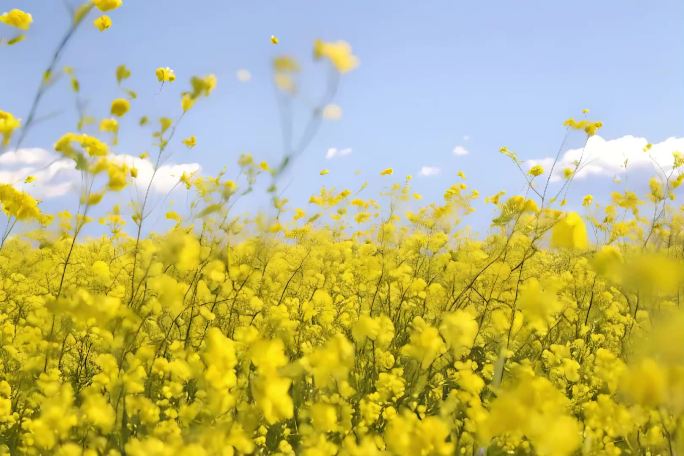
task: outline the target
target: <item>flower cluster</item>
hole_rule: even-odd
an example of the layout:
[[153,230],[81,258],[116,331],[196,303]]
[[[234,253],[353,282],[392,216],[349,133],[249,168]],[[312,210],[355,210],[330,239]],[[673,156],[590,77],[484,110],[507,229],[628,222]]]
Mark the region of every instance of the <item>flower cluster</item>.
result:
[[[3,445],[24,454],[67,453],[85,447],[102,454],[148,454],[155,451],[222,455],[226,448],[239,453],[318,454],[448,454],[479,451],[531,451],[539,455],[616,454],[636,448],[656,454],[683,443],[684,318],[677,306],[684,270],[678,257],[683,240],[678,230],[671,248],[645,256],[633,247],[589,249],[581,216],[530,208],[514,198],[500,203],[502,209],[516,214],[503,223],[513,229],[480,241],[466,240],[453,231],[398,218],[357,225],[352,235],[339,228],[340,216],[333,225],[316,225],[297,214],[274,230],[246,238],[238,232],[197,236],[178,213],[173,230],[144,240],[139,249],[135,284],[130,279],[135,240],[125,235],[76,243],[66,275],[58,265],[72,247],[68,237],[40,247],[15,239],[0,249],[2,324],[0,419]],[[530,223],[546,224],[554,248],[534,247],[533,235],[525,233]],[[334,198],[318,210],[345,205],[364,209],[364,201]],[[198,178],[189,180],[191,187],[210,193],[220,189]],[[90,137],[70,137],[62,143],[92,147]],[[205,213],[205,229],[211,226],[212,213]],[[244,232],[257,232],[246,219]]]
[[[238,178],[183,173],[176,184],[189,206],[184,210],[165,207],[168,230],[146,234],[143,223],[161,202],[150,203],[150,190],[159,167],[177,148],[202,148],[195,136],[175,137],[180,122],[198,100],[211,95],[218,81],[214,75],[192,77],[174,117],[160,117],[152,136],[157,151],[152,176],[142,183],[136,168],[112,152],[136,93],[120,86],[132,76],[123,64],[116,69],[116,81],[126,94],[107,105],[107,117],[96,120],[82,115],[77,129],[58,138],[53,149],[80,171],[83,184],[77,213],[59,212],[53,219],[42,213],[37,200],[11,183],[0,184],[0,206],[8,223],[0,245],[0,453],[36,455],[222,455],[247,454],[368,456],[373,455],[532,454],[552,456],[642,454],[681,454],[684,450],[684,314],[680,306],[684,284],[684,208],[674,205],[684,159],[675,151],[672,170],[650,181],[646,195],[616,191],[605,206],[585,195],[581,213],[565,210],[565,190],[576,170],[571,169],[557,194],[537,186],[545,172],[540,164],[524,172],[519,157],[505,147],[500,151],[516,165],[529,186],[524,196],[498,193],[483,199],[495,212],[488,235],[476,239],[458,225],[480,198],[461,172],[439,200],[421,206],[408,178],[396,183],[393,167],[374,172],[388,186],[376,200],[359,189],[325,187],[311,196],[307,208],[293,208],[275,189],[280,171],[291,165],[303,148],[289,147],[281,165],[274,167],[244,152],[237,161]],[[359,64],[347,42],[315,42],[313,57],[329,61],[333,82]],[[102,236],[87,240],[78,234],[94,220],[90,210],[130,184],[144,190],[128,212],[117,203],[99,214]],[[271,178],[272,212],[237,216],[230,212],[234,202],[253,191],[262,178]],[[297,94],[298,62],[282,55],[273,61],[275,83],[287,103]],[[0,110],[0,130],[5,146],[22,124],[12,114]],[[91,0],[80,13],[117,10],[122,0]],[[568,120],[565,125],[589,138],[602,123]],[[13,11],[0,16],[0,21],[25,30],[32,19]],[[327,94],[312,112],[313,130],[331,102]],[[159,66],[154,75],[162,84],[176,80],[174,70]],[[75,94],[81,90],[72,68],[66,70]],[[19,220],[26,229],[20,235],[8,236]],[[95,24],[103,30],[112,24],[101,16]],[[138,125],[151,125],[146,115]]]

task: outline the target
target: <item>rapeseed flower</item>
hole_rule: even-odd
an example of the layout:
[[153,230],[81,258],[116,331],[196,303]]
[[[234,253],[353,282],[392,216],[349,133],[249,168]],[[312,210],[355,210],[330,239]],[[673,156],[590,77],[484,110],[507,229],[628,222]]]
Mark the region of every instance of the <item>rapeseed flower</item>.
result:
[[110,17],[106,15],[102,15],[93,21],[93,25],[101,32],[110,28],[112,24],[112,21]]
[[318,59],[325,58],[329,60],[335,68],[335,69],[341,73],[345,73],[354,69],[358,66],[359,62],[357,57],[353,55],[351,47],[346,41],[330,42],[325,42],[321,40],[317,40],[314,44],[314,58]]
[[20,29],[25,31],[29,29],[33,21],[32,15],[19,9],[13,9],[0,15],[0,22],[12,27]]
[[588,239],[585,225],[580,215],[574,212],[566,213],[555,225],[552,230],[551,241],[552,246],[557,247],[576,249],[585,249],[588,245]]
[[123,4],[122,0],[91,0],[92,4],[99,10],[104,12],[112,10],[117,9]]
[[11,139],[13,132],[18,129],[21,125],[21,120],[16,118],[12,113],[0,110],[0,133],[2,136],[2,145],[4,146],[8,145]]
[[176,78],[174,70],[168,67],[160,67],[156,69],[155,74],[159,82],[174,82]]
[[112,115],[119,117],[123,117],[130,109],[130,102],[126,99],[122,98],[118,98],[113,100],[111,106],[110,111]]

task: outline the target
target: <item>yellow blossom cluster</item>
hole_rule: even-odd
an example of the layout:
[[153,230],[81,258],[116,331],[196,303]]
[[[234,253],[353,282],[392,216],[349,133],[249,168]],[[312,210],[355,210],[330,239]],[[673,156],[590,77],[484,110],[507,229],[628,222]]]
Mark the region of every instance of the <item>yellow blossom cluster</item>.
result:
[[171,82],[175,81],[176,76],[174,70],[168,67],[158,67],[155,72],[157,78],[159,82]]
[[[295,150],[277,167],[244,152],[237,161],[237,179],[184,172],[177,181],[189,207],[163,207],[167,223],[156,231],[143,231],[144,220],[167,201],[148,204],[149,189],[168,149],[197,146],[195,135],[175,136],[179,123],[198,99],[211,95],[218,81],[212,74],[192,78],[175,116],[161,117],[152,137],[159,150],[143,199],[131,201],[129,214],[118,203],[98,213],[99,231],[89,239],[78,234],[97,218],[89,210],[139,178],[136,170],[111,151],[135,96],[115,99],[95,129],[113,136],[109,142],[79,128],[58,138],[53,149],[80,171],[83,184],[77,212],[61,211],[52,219],[41,212],[38,201],[18,186],[33,182],[34,176],[22,177],[24,184],[0,183],[0,204],[7,226],[0,243],[0,454],[43,455],[216,455],[259,454],[322,456],[409,455],[671,455],[684,453],[684,216],[684,208],[674,205],[684,159],[675,151],[672,175],[653,177],[644,195],[628,190],[611,194],[607,203],[589,194],[576,203],[582,213],[564,209],[566,193],[551,194],[534,184],[545,171],[539,164],[524,172],[517,155],[505,147],[499,150],[517,166],[528,186],[523,196],[499,192],[483,200],[495,211],[488,233],[476,238],[459,224],[480,198],[461,172],[436,201],[422,206],[409,178],[397,183],[394,168],[373,172],[386,187],[378,197],[368,197],[365,184],[358,189],[325,187],[312,195],[306,208],[293,208],[277,189],[277,176],[302,150]],[[347,42],[315,42],[314,57],[330,61],[334,79],[359,64]],[[235,215],[230,208],[262,178],[271,179],[272,206],[267,213]],[[281,56],[272,61],[279,96],[296,94],[297,61]],[[21,124],[12,114],[0,110],[0,132],[6,145]],[[593,136],[602,123],[570,120],[565,125]],[[117,10],[122,0],[91,0],[85,10]],[[171,68],[158,68],[155,74],[162,84],[176,79]],[[10,12],[0,17],[6,23],[24,25],[23,16]],[[115,70],[119,86],[132,75],[123,64]],[[326,97],[311,117],[316,123],[331,101]],[[68,71],[74,93],[80,90],[72,70]],[[24,229],[9,236],[18,220]],[[561,190],[573,181],[571,168]]]
[[349,72],[358,66],[358,58],[353,55],[351,47],[346,41],[330,42],[326,42],[318,39],[314,44],[314,57],[317,59],[324,58],[330,61],[335,68],[341,73]]
[[38,206],[38,202],[29,194],[18,190],[8,184],[4,184],[0,183],[0,206],[4,213],[18,220],[33,219],[39,220],[41,214]]
[[12,113],[0,110],[0,134],[2,137],[1,143],[4,147],[8,145],[12,137],[13,132],[18,129],[21,125],[21,121],[15,117]]
[[[635,448],[657,455],[684,444],[684,317],[676,303],[684,285],[684,265],[678,256],[684,241],[680,231],[655,235],[671,238],[672,247],[646,255],[636,246],[589,246],[582,216],[529,208],[525,198],[515,197],[498,203],[510,216],[502,223],[511,229],[478,241],[465,239],[452,229],[431,227],[399,217],[345,234],[333,225],[314,225],[300,215],[274,232],[257,235],[249,220],[242,221],[244,232],[198,236],[178,212],[166,214],[177,223],[171,231],[142,240],[136,268],[136,288],[130,288],[135,239],[121,234],[75,244],[70,269],[55,267],[71,249],[69,237],[39,246],[15,238],[0,250],[1,331],[0,444],[20,454],[69,454],[77,448],[103,454],[220,454],[231,453],[445,455],[479,452],[523,452],[542,455],[627,454]],[[371,207],[366,201],[323,192],[320,206]],[[528,216],[548,232],[552,247],[535,246]],[[204,195],[221,190],[223,183],[195,178],[187,182]],[[203,215],[207,228],[216,213]]]
[[12,27],[25,31],[29,29],[33,21],[32,15],[19,9],[13,9],[0,15],[0,22]]
[[592,121],[584,119],[578,121],[572,118],[568,118],[564,123],[564,125],[571,129],[578,130],[582,130],[589,136],[594,136],[603,125],[601,121]]

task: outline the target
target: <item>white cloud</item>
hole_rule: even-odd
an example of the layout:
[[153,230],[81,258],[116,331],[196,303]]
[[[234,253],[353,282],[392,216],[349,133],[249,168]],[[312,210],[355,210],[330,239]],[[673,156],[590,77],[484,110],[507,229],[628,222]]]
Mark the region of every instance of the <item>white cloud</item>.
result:
[[352,152],[351,148],[337,149],[339,148],[329,148],[326,153],[325,158],[329,160],[337,157],[341,157],[346,156],[351,154]]
[[[195,163],[186,163],[182,164],[172,164],[159,166],[150,189],[158,193],[166,193],[173,189],[178,183],[181,176],[184,172],[190,174],[201,170],[200,164]],[[125,163],[130,166],[137,168],[138,172],[138,176],[135,181],[138,188],[145,189],[152,176],[154,169],[153,163],[148,159],[143,159],[130,155],[122,154],[112,156],[113,161],[121,163]]]
[[24,148],[26,149],[12,150],[0,155],[0,165],[4,166],[21,165],[33,165],[47,162],[49,159],[50,153],[46,150],[38,148]]
[[[42,199],[61,196],[77,188],[80,178],[80,173],[76,171],[72,161],[53,154],[44,149],[32,148],[15,151],[9,151],[0,156],[0,182],[12,184],[21,189],[27,191],[37,198]],[[35,176],[35,181],[31,184],[25,184],[24,180],[29,176]]]
[[[669,172],[673,165],[673,152],[678,151],[684,153],[684,138],[671,137],[661,142],[653,144],[648,153],[644,152],[644,148],[648,143],[647,139],[628,135],[610,141],[596,135],[590,138],[584,148],[570,149],[563,154],[555,166],[552,181],[561,180],[565,168],[574,168],[577,161],[581,160],[581,164],[576,176],[579,179],[594,176],[603,176],[614,177],[627,171],[637,169],[652,169],[658,166]],[[540,163],[545,170],[549,171],[553,163],[553,157],[545,157],[545,158],[527,161],[530,167]]]
[[425,177],[434,176],[440,174],[441,170],[439,167],[433,166],[422,166],[419,173],[422,176],[427,176]]
[[241,82],[248,82],[251,80],[252,76],[249,70],[245,69],[238,69],[236,73],[236,78]]
[[[81,178],[80,172],[76,170],[73,162],[47,150],[35,148],[15,150],[0,155],[0,182],[10,183],[40,199],[55,198],[78,190]],[[158,170],[152,185],[151,190],[158,193],[165,193],[171,190],[177,183],[183,172],[189,173],[200,171],[200,165],[196,163],[162,165]],[[136,182],[138,188],[145,188],[153,172],[153,163],[148,159],[144,160],[134,156],[123,154],[110,156],[113,160],[120,163],[124,162],[138,169],[138,176]],[[35,180],[30,184],[23,183],[27,176],[34,176]]]
[[459,145],[455,147],[454,148],[452,152],[454,156],[464,156],[469,154],[469,151],[463,146]]

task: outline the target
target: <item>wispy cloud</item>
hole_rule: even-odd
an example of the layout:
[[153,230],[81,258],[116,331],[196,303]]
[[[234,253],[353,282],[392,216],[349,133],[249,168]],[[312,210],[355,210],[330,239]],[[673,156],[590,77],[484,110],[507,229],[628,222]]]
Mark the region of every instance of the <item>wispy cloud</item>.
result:
[[[58,197],[76,189],[80,179],[80,174],[76,169],[72,161],[50,153],[46,150],[37,148],[28,148],[5,152],[0,157],[0,182],[9,183],[20,189],[27,191],[39,199]],[[25,185],[24,180],[29,176],[35,176],[35,182]]]
[[441,173],[441,169],[439,167],[433,166],[422,166],[419,173],[422,176],[428,177],[437,175]]
[[[40,199],[56,198],[77,190],[81,180],[81,173],[76,170],[73,162],[47,150],[38,148],[29,148],[6,152],[0,156],[0,182],[10,183]],[[155,176],[151,190],[158,193],[165,193],[171,190],[178,182],[183,172],[191,173],[200,171],[201,167],[198,163],[166,164],[160,167]],[[138,176],[135,182],[137,187],[142,188],[146,186],[153,174],[154,166],[150,160],[124,154],[110,156],[113,161],[125,163],[138,169]],[[23,182],[29,176],[34,176],[35,180],[28,185]]]
[[335,148],[329,148],[326,153],[325,158],[329,160],[334,158],[346,156],[351,154],[353,149],[349,148],[345,148],[341,149]]
[[249,70],[243,68],[236,71],[236,78],[241,82],[248,82],[251,80],[252,76]]
[[465,147],[461,145],[458,145],[453,148],[452,152],[454,156],[464,156],[469,154],[469,152]]
[[[576,176],[579,179],[595,176],[613,177],[633,169],[642,169],[661,168],[667,171],[671,170],[673,166],[673,152],[678,151],[684,153],[684,138],[671,137],[661,142],[653,144],[647,153],[643,150],[649,141],[645,138],[628,135],[615,139],[607,140],[597,135],[590,137],[584,148],[570,149],[563,154],[555,166],[552,181],[561,180],[565,168],[574,168],[577,161],[582,160]],[[553,157],[545,157],[540,159],[530,160],[526,163],[531,167],[538,164],[548,171],[553,163]]]

